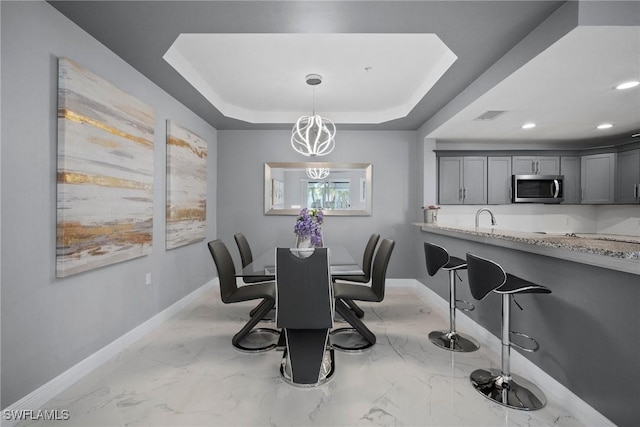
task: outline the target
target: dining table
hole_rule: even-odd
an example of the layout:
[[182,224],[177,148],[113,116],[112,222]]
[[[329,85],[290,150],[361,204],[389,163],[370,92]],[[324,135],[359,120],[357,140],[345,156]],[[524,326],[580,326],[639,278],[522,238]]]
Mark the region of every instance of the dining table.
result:
[[[364,271],[351,255],[345,247],[341,246],[329,246],[330,268],[331,275],[347,276],[352,275],[363,275]],[[275,279],[275,248],[264,252],[241,270],[236,272],[236,277],[270,277],[270,281]]]

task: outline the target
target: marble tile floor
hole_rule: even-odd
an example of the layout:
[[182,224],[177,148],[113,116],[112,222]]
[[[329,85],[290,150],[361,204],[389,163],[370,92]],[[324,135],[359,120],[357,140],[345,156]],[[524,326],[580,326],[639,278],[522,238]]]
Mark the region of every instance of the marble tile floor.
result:
[[366,323],[378,338],[376,345],[364,353],[356,354],[336,353],[336,373],[328,383],[316,388],[308,389],[291,386],[280,379],[279,368],[283,352],[275,350],[257,355],[241,353],[231,346],[231,337],[245,323],[253,303],[222,304],[217,286],[192,303],[171,319],[47,403],[43,409],[68,409],[71,418],[66,421],[50,421],[22,422],[21,426],[59,425],[66,426],[422,426],[580,426],[580,422],[558,404],[551,400],[542,410],[528,412],[509,409],[489,401],[472,388],[468,376],[475,368],[500,366],[499,356],[484,347],[475,352],[462,354],[443,350],[428,342],[428,333],[435,329],[446,329],[448,318],[429,298],[410,287],[388,287],[383,303],[362,303]]

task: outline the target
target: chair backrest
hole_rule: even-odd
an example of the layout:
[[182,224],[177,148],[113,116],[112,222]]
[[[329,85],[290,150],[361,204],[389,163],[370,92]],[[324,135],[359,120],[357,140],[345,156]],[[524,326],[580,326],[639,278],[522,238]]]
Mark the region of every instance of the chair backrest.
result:
[[442,247],[428,242],[424,242],[425,259],[427,271],[430,276],[434,276],[439,270],[441,268],[449,263],[450,256],[447,250]]
[[395,243],[392,239],[383,239],[377,251],[373,262],[372,273],[372,283],[371,288],[378,299],[375,301],[379,302],[384,299],[385,289],[386,273],[389,262]]
[[334,301],[330,270],[329,253],[327,248],[304,249],[305,257],[300,256],[300,250],[286,248],[276,248],[276,321],[278,327],[293,329],[327,329],[333,326]]
[[253,261],[252,252],[249,244],[246,238],[243,233],[239,233],[234,235],[235,240],[240,254],[242,266],[244,268]]
[[227,247],[220,239],[217,239],[208,243],[209,250],[212,256],[217,268],[220,287],[221,298],[224,303],[228,303],[231,296],[237,291],[237,287],[235,273],[235,267],[230,253]]
[[487,259],[479,257],[468,252],[466,256],[467,263],[468,277],[471,294],[475,299],[480,300],[486,297],[490,292],[506,283],[507,278],[506,273],[499,264]]
[[373,259],[374,255],[376,246],[380,237],[380,234],[373,233],[370,237],[365,248],[363,257],[362,268],[364,272],[364,276],[363,277],[366,282],[370,281]]

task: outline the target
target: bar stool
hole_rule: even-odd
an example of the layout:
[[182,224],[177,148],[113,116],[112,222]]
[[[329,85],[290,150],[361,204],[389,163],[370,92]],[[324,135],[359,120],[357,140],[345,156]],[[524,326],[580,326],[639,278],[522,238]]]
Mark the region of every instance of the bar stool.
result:
[[[492,291],[502,295],[502,357],[501,370],[491,369],[492,370],[478,369],[471,373],[470,379],[475,389],[486,397],[500,404],[511,408],[523,410],[533,410],[542,408],[546,403],[546,399],[542,391],[533,383],[510,372],[510,350],[513,346],[532,353],[540,348],[536,340],[522,333],[510,331],[510,302],[514,294],[527,293],[552,293],[549,289],[505,272],[503,268],[495,262],[467,253],[467,261],[470,290],[474,298],[481,301]],[[510,334],[523,337],[533,342],[534,346],[530,349],[510,341]]]
[[470,308],[462,308],[463,311],[472,311],[475,307],[470,303],[466,301],[456,299],[456,275],[458,270],[466,269],[467,267],[465,260],[450,256],[446,250],[440,246],[426,242],[424,242],[425,259],[428,275],[433,276],[441,269],[449,272],[449,285],[450,291],[449,306],[450,328],[448,331],[432,331],[429,335],[429,340],[434,344],[444,349],[457,352],[472,352],[478,350],[479,344],[475,339],[457,332],[455,323],[457,302],[462,302],[468,305]]

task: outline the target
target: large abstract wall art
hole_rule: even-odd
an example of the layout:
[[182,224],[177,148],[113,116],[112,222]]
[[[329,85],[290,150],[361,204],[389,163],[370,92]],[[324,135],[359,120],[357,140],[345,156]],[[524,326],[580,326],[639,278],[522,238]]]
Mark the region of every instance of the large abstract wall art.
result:
[[207,143],[201,138],[192,132],[170,121],[167,121],[167,167],[166,248],[170,249],[200,241],[206,238],[206,209]]
[[153,162],[154,112],[150,107],[97,76],[76,63],[65,58],[59,58],[58,100],[57,230],[57,252],[56,273],[59,278],[145,255],[151,252],[153,217]]

